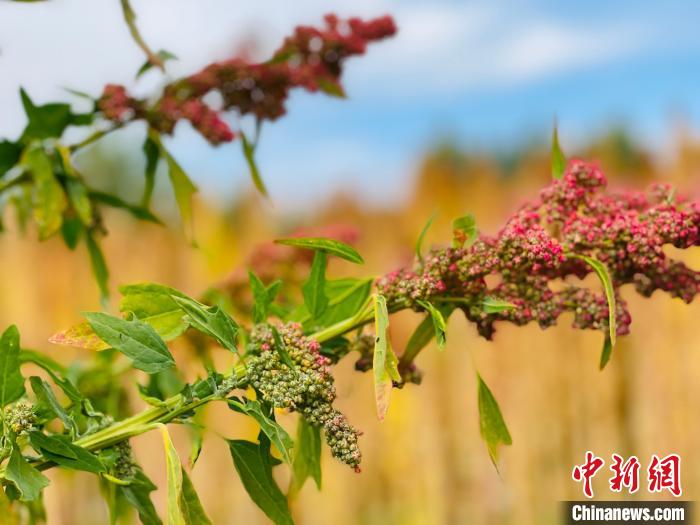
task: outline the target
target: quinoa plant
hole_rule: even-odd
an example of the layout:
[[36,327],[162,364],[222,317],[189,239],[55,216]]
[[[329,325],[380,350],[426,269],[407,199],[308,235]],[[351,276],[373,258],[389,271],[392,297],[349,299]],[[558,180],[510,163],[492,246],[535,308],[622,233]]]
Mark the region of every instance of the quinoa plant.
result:
[[[518,209],[495,235],[480,233],[471,215],[455,219],[451,244],[423,253],[420,234],[414,264],[377,277],[329,279],[325,273],[329,256],[362,265],[363,257],[348,243],[328,237],[292,237],[275,241],[287,251],[262,257],[267,263],[285,261],[309,269],[303,282],[276,279],[275,268],[250,267],[246,286],[252,298],[247,307],[236,303],[242,284],[194,298],[162,284],[140,283],[121,287],[120,315],[87,311],[84,322],[52,336],[50,342],[95,351],[95,360],[67,368],[43,354],[22,348],[17,327],[8,327],[0,338],[0,401],[2,428],[0,443],[0,507],[6,520],[32,519],[41,514],[42,492],[50,484],[43,472],[54,468],[88,471],[98,477],[113,523],[131,506],[144,524],[210,524],[189,474],[202,451],[204,412],[211,403],[219,403],[255,421],[260,430],[255,442],[239,438],[232,426],[225,436],[234,468],[251,498],[276,525],[294,523],[287,503],[311,477],[320,489],[322,443],[335,458],[357,472],[361,469],[361,433],[335,405],[333,366],[353,355],[359,372],[372,371],[378,419],[386,417],[393,389],[421,382],[415,360],[434,338],[439,349],[447,341],[447,319],[457,311],[476,325],[479,335],[491,340],[499,323],[554,325],[562,313],[573,313],[573,328],[598,330],[602,335],[601,369],[611,357],[616,338],[630,332],[631,316],[619,290],[627,284],[646,297],[659,290],[690,303],[700,290],[700,273],[665,255],[664,246],[686,249],[700,245],[700,202],[679,196],[667,186],[655,185],[646,192],[609,192],[601,169],[579,160],[565,161],[555,139],[552,165],[554,178],[538,198]],[[90,117],[99,114],[113,125],[87,141],[139,119],[147,122],[149,131],[145,149],[151,171],[160,157],[169,164],[176,195],[182,197],[182,172],[160,141],[160,133],[170,133],[178,120],[188,120],[212,143],[241,139],[246,156],[252,160],[251,144],[240,130],[234,131],[201,98],[212,90],[221,91],[227,108],[268,121],[282,115],[288,90],[295,87],[339,93],[340,64],[347,56],[363,53],[367,43],[395,32],[391,19],[341,21],[329,16],[326,29],[298,28],[268,63],[252,64],[233,59],[171,84],[153,101],[133,99],[124,88],[108,85]],[[9,186],[27,189],[40,230],[46,236],[64,229],[75,213],[89,246],[97,224],[95,202],[115,203],[113,198],[92,194],[70,163],[70,153],[83,145],[63,146],[58,139],[68,124],[81,120],[66,107],[37,107],[24,97],[30,122],[20,142],[3,143],[3,160],[12,151]],[[162,434],[167,468],[167,514],[159,517],[149,496],[156,487],[144,472],[130,446],[130,438],[149,432]],[[511,436],[491,389],[479,375],[477,400],[481,434],[494,465],[498,460],[498,446],[511,444]],[[395,352],[388,333],[391,314],[409,309],[424,317],[405,347]],[[168,345],[179,338],[191,346],[201,365],[199,379],[187,382]],[[169,436],[169,425],[186,425],[191,429],[192,451],[188,468],[182,462]],[[137,391],[146,406],[133,414],[121,376],[139,369]],[[130,6],[123,0],[125,18],[152,66],[163,67],[164,53],[152,53],[138,33]],[[299,414],[295,439],[275,418],[281,411]],[[272,472],[283,467],[291,471],[291,484],[283,491]],[[50,134],[46,129],[49,114],[66,116]],[[591,273],[598,277],[601,286],[591,288],[581,280]],[[212,359],[212,352],[223,353],[228,359]],[[38,367],[43,375],[25,375]]]

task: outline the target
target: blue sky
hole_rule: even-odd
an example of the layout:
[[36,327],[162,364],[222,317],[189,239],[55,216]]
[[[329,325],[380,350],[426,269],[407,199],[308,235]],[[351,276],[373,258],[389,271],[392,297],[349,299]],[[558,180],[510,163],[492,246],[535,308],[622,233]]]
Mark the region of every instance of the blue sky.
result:
[[[624,123],[642,144],[662,153],[668,148],[674,118],[680,115],[697,131],[700,124],[700,5],[697,1],[633,2],[500,1],[480,2],[393,0],[314,0],[237,2],[228,0],[132,0],[142,31],[152,47],[170,49],[181,58],[170,67],[173,77],[191,72],[212,60],[228,57],[242,41],[253,41],[264,57],[296,23],[319,23],[324,12],[368,16],[393,13],[400,29],[395,39],[371,47],[367,56],[348,63],[345,101],[299,93],[292,96],[287,117],[265,128],[258,157],[274,200],[303,206],[343,188],[380,204],[401,199],[423,151],[442,136],[453,133],[465,147],[505,150],[526,142],[545,141],[556,114],[564,144],[573,147],[613,124]],[[0,135],[16,136],[23,124],[17,93],[23,84],[38,102],[67,97],[59,86],[70,86],[97,94],[105,82],[125,83],[144,94],[158,87],[160,80],[156,72],[136,83],[132,76],[143,60],[122,22],[117,1],[53,0],[39,4],[0,3]],[[237,144],[213,149],[183,126],[171,142],[173,151],[206,193],[225,199],[247,189],[248,179]],[[138,129],[121,137],[126,142],[139,140]]]

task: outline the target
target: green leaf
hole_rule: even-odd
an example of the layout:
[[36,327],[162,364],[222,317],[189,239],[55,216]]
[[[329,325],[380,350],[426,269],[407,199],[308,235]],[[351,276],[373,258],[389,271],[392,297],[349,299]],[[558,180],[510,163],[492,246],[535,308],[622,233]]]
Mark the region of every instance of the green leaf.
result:
[[271,329],[273,336],[274,342],[274,346],[275,350],[278,354],[283,363],[287,365],[291,370],[296,370],[295,365],[290,356],[287,350],[283,340],[278,331],[276,327],[272,326]]
[[142,283],[122,286],[118,289],[123,296],[120,305],[120,311],[124,313],[132,313],[137,319],[152,326],[157,333],[166,341],[174,339],[182,334],[187,328],[183,311],[173,298],[173,296],[185,298],[186,296],[177,290],[167,286],[151,283]]
[[189,476],[183,468],[182,471],[182,489],[179,498],[179,504],[182,515],[184,519],[184,523],[188,525],[211,525],[211,522],[207,516]]
[[59,103],[53,103],[40,106],[35,106],[29,96],[23,88],[19,88],[23,106],[28,119],[28,123],[22,135],[23,140],[52,138],[61,136],[66,127],[71,124],[72,116],[69,104]]
[[482,302],[482,306],[484,313],[491,314],[495,314],[500,313],[511,310],[516,308],[516,306],[510,302],[493,297],[487,296]]
[[20,398],[25,392],[24,379],[20,371],[20,363],[19,359],[20,349],[20,342],[19,333],[17,327],[13,325],[6,329],[0,338],[0,408],[3,408],[10,403]]
[[309,277],[305,282],[302,287],[305,305],[314,319],[318,319],[325,311],[328,305],[328,300],[325,294],[325,285],[326,281],[325,274],[327,262],[327,257],[324,251],[316,251],[311,268]]
[[255,186],[260,193],[266,197],[270,196],[269,195],[261,176],[254,157],[255,147],[247,138],[245,134],[240,133],[243,154],[249,169],[251,177]]
[[454,219],[452,224],[453,230],[453,246],[456,248],[468,247],[472,245],[476,239],[478,234],[475,217],[471,214],[467,214],[467,215]]
[[332,78],[319,77],[317,80],[318,86],[321,91],[328,95],[339,98],[346,98],[346,95],[343,89],[341,84],[336,80]]
[[262,450],[258,444],[243,440],[229,440],[228,442],[235,467],[248,494],[256,504],[276,525],[294,525],[285,497],[273,479],[268,450]]
[[36,431],[30,433],[30,441],[33,448],[42,453],[45,458],[61,466],[73,469],[95,473],[105,472],[106,469],[103,463],[93,454],[87,450],[79,446],[72,443],[70,437],[65,435],[46,435],[40,432]]
[[583,260],[592,268],[602,283],[608,304],[609,316],[609,336],[611,348],[616,344],[616,299],[612,279],[606,266],[600,261],[592,257],[581,255],[573,254],[569,256]]
[[254,300],[253,319],[255,323],[263,323],[267,318],[268,311],[278,292],[282,282],[278,280],[272,283],[267,288],[264,284],[252,271],[249,271],[249,281]]
[[145,173],[144,171],[145,181],[141,205],[146,209],[149,207],[155,185],[155,181],[156,173],[160,158],[160,150],[158,145],[149,135],[146,139],[143,145],[143,151],[146,158]]
[[51,387],[47,382],[36,376],[29,377],[29,379],[32,390],[35,394],[38,400],[42,402],[48,406],[55,417],[59,418],[63,424],[66,430],[72,431],[76,430],[75,424],[72,419],[57,399]]
[[180,460],[171,440],[166,426],[161,424],[160,427],[164,446],[166,461],[167,485],[167,517],[166,522],[169,525],[184,525],[185,523],[180,507],[180,496],[182,492],[182,468]]
[[[159,50],[156,54],[163,64],[169,60],[178,60],[178,57],[174,54],[166,50]],[[146,60],[139,69],[136,75],[137,79],[155,66],[150,60]]]
[[34,147],[25,151],[22,162],[23,167],[32,174],[34,182],[32,198],[34,217],[38,227],[40,240],[47,239],[61,228],[63,212],[66,208],[67,202],[65,194],[54,174],[51,160],[41,147]]
[[5,478],[13,484],[19,493],[19,499],[22,501],[33,501],[40,497],[41,492],[45,487],[49,485],[49,479],[28,463],[21,453],[14,445],[6,466]]
[[437,341],[439,350],[444,350],[446,343],[446,322],[441,312],[435,306],[428,302],[419,300],[417,303],[429,312],[432,322],[436,339]]
[[295,451],[292,469],[293,475],[289,492],[292,497],[300,491],[308,477],[311,476],[319,490],[321,489],[322,480],[321,465],[321,443],[320,428],[309,423],[302,417],[300,417],[297,432],[297,438],[295,446]]
[[134,205],[129,203],[114,195],[96,191],[91,191],[89,195],[94,200],[112,207],[125,210],[132,215],[136,219],[156,224],[163,225],[162,221],[147,208],[139,205]]
[[422,252],[422,245],[426,234],[433,222],[437,215],[436,213],[433,213],[428,220],[422,229],[416,242],[415,251],[417,259],[422,262],[423,261]]
[[77,246],[84,231],[84,227],[79,218],[74,216],[69,216],[64,219],[61,228],[61,234],[66,245],[70,250],[74,250]]
[[343,242],[332,239],[323,238],[300,237],[296,238],[288,238],[278,239],[274,241],[275,243],[300,248],[326,252],[326,253],[357,264],[363,264],[364,260],[354,248]]
[[[327,280],[325,284],[325,294],[328,299],[328,306],[323,315],[314,322],[312,326],[329,326],[353,316],[366,304],[372,289],[373,279],[342,278],[342,279]],[[289,315],[289,320],[294,320],[305,324],[312,319],[306,306],[302,305]]]
[[250,416],[260,425],[261,429],[279,451],[284,461],[290,464],[292,463],[292,450],[294,446],[294,442],[287,432],[275,421],[267,415],[259,401],[247,399],[243,402],[238,399],[234,398],[228,400],[229,406],[235,410]]
[[225,312],[219,306],[206,306],[190,298],[171,295],[173,299],[188,316],[188,320],[189,324],[198,330],[214,338],[225,348],[235,353],[237,352],[236,343],[237,335],[239,327],[235,321]]
[[151,326],[138,320],[129,321],[98,312],[88,312],[83,315],[98,336],[112,347],[121,352],[133,361],[134,367],[151,374],[174,367],[175,362],[166,345]]
[[153,492],[157,488],[139,467],[134,479],[130,485],[116,488],[121,491],[125,498],[137,511],[140,519],[143,525],[161,525],[162,523],[150,498],[150,492]]
[[376,408],[378,417],[380,421],[384,419],[389,407],[390,397],[393,386],[392,379],[399,382],[400,378],[397,368],[398,361],[391,348],[388,339],[388,329],[389,323],[388,312],[385,298],[379,294],[374,297],[375,327],[375,343],[373,359],[373,372]]
[[32,350],[22,349],[19,355],[19,360],[21,364],[28,363],[32,363],[49,372],[49,373],[66,374],[66,368],[62,365],[47,355]]
[[22,151],[22,145],[6,140],[0,141],[0,177],[1,177],[18,163],[20,159]]
[[20,525],[20,517],[16,511],[13,507],[11,502],[4,490],[0,490],[0,517],[1,515],[0,522],[3,525]]
[[92,222],[92,206],[86,186],[80,181],[69,176],[66,180],[66,188],[70,203],[82,223],[86,226],[90,226]]
[[553,128],[551,150],[551,168],[552,178],[557,180],[562,178],[566,167],[566,158],[560,147],[558,135],[558,131],[556,123]]
[[496,466],[498,457],[498,447],[500,444],[507,445],[512,445],[512,440],[500,410],[499,406],[490,390],[479,374],[477,374],[478,386],[478,404],[481,436],[486,443],[491,460]]
[[611,357],[613,346],[610,338],[608,334],[606,334],[604,342],[603,349],[601,353],[599,368],[600,370],[604,369]]
[[107,303],[109,296],[109,286],[108,288],[109,273],[103,253],[97,241],[93,235],[89,230],[86,237],[86,243],[91,264],[92,271],[100,290],[102,303]]

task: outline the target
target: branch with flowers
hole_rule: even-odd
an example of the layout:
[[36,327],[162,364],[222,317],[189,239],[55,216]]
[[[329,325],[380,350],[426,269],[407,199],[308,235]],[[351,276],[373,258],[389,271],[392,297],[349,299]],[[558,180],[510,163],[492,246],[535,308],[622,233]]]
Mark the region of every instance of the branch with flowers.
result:
[[[361,470],[360,433],[337,408],[332,365],[354,353],[358,371],[372,371],[378,419],[386,416],[393,388],[421,381],[415,360],[434,338],[440,348],[448,337],[446,319],[459,309],[485,339],[493,338],[498,323],[554,325],[563,313],[573,313],[573,328],[598,330],[602,335],[601,369],[611,357],[616,337],[629,333],[632,317],[619,291],[628,284],[645,297],[659,290],[690,304],[700,290],[700,273],[665,255],[664,246],[686,249],[700,245],[700,202],[676,195],[668,186],[654,185],[646,192],[609,192],[599,167],[573,159],[535,199],[515,212],[496,235],[479,234],[473,216],[455,219],[452,245],[423,253],[419,240],[415,265],[376,278],[329,279],[326,275],[328,256],[362,265],[362,255],[343,241],[321,237],[282,238],[276,243],[289,246],[294,259],[307,251],[313,254],[306,279],[294,295],[282,281],[249,273],[251,308],[232,317],[223,293],[197,301],[174,289],[156,283],[122,286],[121,318],[100,312],[86,313],[84,323],[52,336],[52,343],[88,348],[104,356],[101,370],[113,378],[134,368],[146,373],[147,383],[139,385],[139,393],[149,407],[138,413],[119,417],[126,409],[109,411],[104,398],[89,392],[91,369],[76,380],[45,355],[22,349],[14,326],[5,331],[0,342],[0,368],[2,375],[3,432],[0,473],[11,513],[38,501],[49,480],[40,471],[55,467],[95,472],[104,486],[113,517],[125,506],[133,506],[143,523],[161,523],[148,494],[155,489],[130,450],[129,438],[154,430],[163,434],[168,478],[168,523],[210,523],[190,479],[168,436],[168,424],[188,425],[193,431],[192,469],[200,453],[203,437],[199,416],[206,405],[216,401],[253,419],[261,428],[256,442],[226,436],[234,466],[251,498],[275,524],[293,524],[288,504],[309,477],[321,485],[321,439],[335,458],[357,471]],[[499,445],[511,445],[511,436],[492,391],[479,375],[477,396],[481,433],[492,461],[497,464]],[[394,352],[387,332],[391,314],[408,308],[425,317],[399,356]],[[182,336],[191,342],[201,360],[203,379],[184,383],[167,343]],[[296,439],[274,418],[279,410],[299,413]],[[282,464],[293,472],[286,495],[271,473]],[[208,353],[225,351],[230,364],[216,368]],[[22,373],[29,364],[42,368],[50,381]],[[601,286],[590,288],[581,279],[595,273]]]

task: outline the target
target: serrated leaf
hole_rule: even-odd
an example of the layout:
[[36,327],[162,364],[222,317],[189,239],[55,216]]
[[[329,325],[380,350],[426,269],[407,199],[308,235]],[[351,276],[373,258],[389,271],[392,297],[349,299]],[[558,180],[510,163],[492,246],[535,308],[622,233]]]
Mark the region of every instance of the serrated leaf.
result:
[[137,319],[152,326],[157,333],[166,341],[174,339],[182,334],[187,329],[187,324],[184,319],[184,312],[172,297],[176,296],[185,298],[186,296],[174,288],[153,283],[141,283],[123,286],[119,288],[122,298],[120,305],[120,311],[124,313],[132,313]]
[[496,466],[498,457],[498,446],[502,444],[505,445],[512,445],[512,440],[500,410],[499,406],[490,390],[479,374],[477,374],[478,386],[478,403],[481,435],[486,443],[491,460]]
[[46,239],[58,231],[61,227],[64,211],[67,205],[66,196],[53,171],[51,160],[41,147],[33,147],[25,152],[21,162],[25,170],[31,173],[34,183],[32,193],[33,212],[41,240]]
[[5,478],[12,483],[19,493],[19,499],[24,502],[36,500],[40,495],[43,489],[49,485],[49,479],[42,474],[28,462],[21,454],[17,447],[13,446],[9,459],[6,466]]
[[333,255],[348,261],[359,264],[363,264],[364,260],[354,248],[343,242],[332,239],[324,238],[298,237],[300,238],[285,238],[275,240],[275,243],[306,249],[326,252],[328,254]]
[[22,102],[28,121],[27,125],[22,136],[23,140],[52,138],[61,136],[66,127],[71,124],[72,118],[70,107],[68,104],[60,103],[52,103],[40,106],[36,106],[23,88],[20,88],[20,94]]
[[293,525],[293,520],[288,507],[286,498],[277,485],[272,476],[271,466],[269,462],[269,453],[257,444],[243,440],[229,440],[228,442],[234,465],[247,492],[253,501],[276,525]]
[[473,214],[468,214],[461,217],[454,219],[452,224],[453,232],[453,246],[456,248],[468,247],[472,245],[477,238],[478,232],[476,224],[476,220]]
[[33,448],[42,453],[45,458],[63,467],[95,473],[105,472],[106,468],[99,458],[87,450],[79,446],[72,443],[69,436],[61,435],[47,435],[40,432],[36,431],[30,433],[29,438]]
[[293,474],[289,492],[291,498],[300,491],[308,477],[311,477],[320,491],[322,482],[321,459],[321,443],[320,428],[309,423],[302,417],[300,416],[297,431],[297,437],[295,445],[295,451],[292,469]]
[[266,197],[269,197],[268,192],[260,174],[254,155],[255,151],[254,145],[249,141],[244,133],[240,133],[243,154],[249,169],[252,181],[259,192]]
[[135,367],[147,373],[151,374],[174,367],[175,362],[166,345],[151,326],[138,320],[129,321],[98,312],[89,312],[84,314],[88,322],[98,336],[105,342],[131,359]]
[[246,399],[244,401],[234,398],[228,400],[229,405],[232,409],[252,417],[259,424],[261,429],[279,451],[284,461],[291,465],[292,462],[292,450],[294,446],[294,442],[285,429],[267,415],[259,401],[256,400]]
[[25,393],[24,379],[20,371],[20,363],[19,359],[20,349],[20,339],[19,332],[16,326],[12,325],[6,329],[0,338],[0,408],[3,408],[10,403],[20,398]]
[[482,302],[482,306],[484,313],[491,314],[502,313],[502,312],[511,310],[517,308],[514,304],[504,300],[499,299],[494,297],[488,296]]
[[433,213],[428,220],[422,229],[420,233],[416,242],[415,249],[415,253],[418,260],[422,262],[423,261],[422,252],[422,245],[426,234],[433,222],[437,215],[436,213]]
[[188,321],[190,325],[202,332],[214,338],[225,348],[235,353],[237,352],[236,344],[236,340],[239,327],[235,321],[225,312],[219,306],[206,306],[190,298],[171,295],[172,298],[188,316]]
[[373,360],[373,372],[376,410],[380,421],[384,419],[389,407],[390,397],[393,386],[392,377],[396,380],[400,379],[396,366],[398,361],[393,353],[388,340],[388,329],[389,323],[388,312],[385,298],[381,295],[377,294],[374,299],[375,325],[375,342]]
[[433,327],[439,350],[444,350],[446,343],[446,322],[441,312],[432,304],[426,301],[418,300],[418,304],[424,308],[429,314],[432,321]]
[[558,135],[558,130],[556,124],[555,124],[552,131],[551,158],[550,160],[551,164],[551,171],[553,179],[557,180],[562,178],[566,167],[566,158],[560,147]]
[[304,303],[307,309],[314,319],[318,319],[325,311],[328,305],[328,300],[325,293],[325,286],[326,280],[325,276],[327,261],[327,257],[324,251],[316,251],[311,268],[309,277],[302,286],[302,290],[304,298]]
[[255,323],[263,323],[267,318],[268,311],[282,283],[280,280],[271,283],[267,288],[264,284],[252,271],[249,271],[249,281],[254,300],[253,315],[253,319]]
[[54,344],[79,348],[97,351],[105,350],[111,347],[101,339],[87,322],[83,322],[76,325],[51,336],[48,341]]

